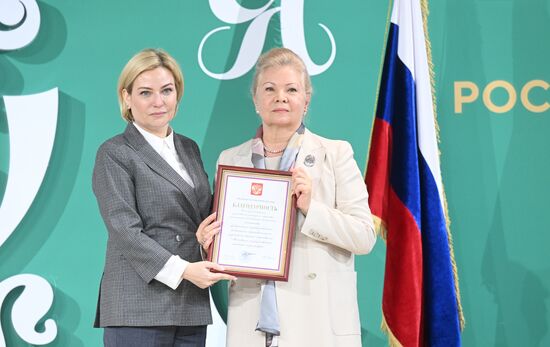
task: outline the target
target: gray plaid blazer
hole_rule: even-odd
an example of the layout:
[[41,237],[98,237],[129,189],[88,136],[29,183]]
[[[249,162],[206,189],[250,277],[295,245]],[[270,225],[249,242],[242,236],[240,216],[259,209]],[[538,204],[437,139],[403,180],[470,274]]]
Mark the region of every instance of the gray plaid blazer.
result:
[[100,287],[95,327],[118,326],[187,326],[212,324],[208,290],[203,290],[185,280],[174,290],[153,279],[172,255],[179,255],[182,259],[192,262],[201,261],[200,247],[195,238],[195,233],[200,222],[208,215],[211,205],[211,192],[197,144],[188,138],[174,133],[175,148],[193,180],[195,188],[190,187],[151,146],[133,125],[129,124],[124,133],[107,140],[98,150],[93,175],[93,190],[108,232],[108,238],[105,265]]

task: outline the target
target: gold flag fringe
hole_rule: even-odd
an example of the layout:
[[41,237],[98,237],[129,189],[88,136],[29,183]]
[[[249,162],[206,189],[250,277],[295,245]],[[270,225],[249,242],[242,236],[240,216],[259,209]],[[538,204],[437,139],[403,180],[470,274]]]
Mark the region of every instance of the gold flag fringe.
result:
[[382,318],[381,329],[388,337],[388,343],[390,347],[402,347],[402,345],[399,341],[394,335],[388,325],[383,314],[382,313]]
[[379,217],[374,215],[372,215],[374,223],[375,230],[377,233],[379,237],[381,237],[386,243],[387,237],[387,229],[386,225],[383,220]]
[[[439,128],[437,120],[437,108],[435,92],[435,79],[434,66],[432,61],[431,44],[428,31],[428,19],[429,11],[428,0],[421,0],[421,6],[425,39],[426,45],[426,50],[428,61],[430,78],[430,82],[432,94],[432,99],[434,114],[434,119],[438,145],[439,143]],[[451,222],[449,217],[448,208],[445,191],[444,188],[442,192],[443,200],[443,204],[446,221],[448,241],[454,280],[454,284],[456,295],[458,315],[461,330],[463,330],[465,326],[465,319],[461,303],[461,300],[457,267],[454,254],[453,241],[450,229]]]

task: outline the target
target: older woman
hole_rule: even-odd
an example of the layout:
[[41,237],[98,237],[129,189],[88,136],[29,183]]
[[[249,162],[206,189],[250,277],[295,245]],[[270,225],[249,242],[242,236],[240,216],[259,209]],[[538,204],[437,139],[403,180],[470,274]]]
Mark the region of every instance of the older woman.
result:
[[219,265],[201,261],[200,247],[195,238],[195,232],[212,232],[219,228],[214,215],[208,216],[211,202],[211,192],[196,143],[190,139],[175,133],[169,124],[175,115],[183,93],[183,77],[177,62],[163,50],[146,49],[133,56],[121,73],[118,86],[118,95],[122,116],[128,123],[124,133],[107,140],[98,150],[93,176],[93,187],[101,213],[109,234],[104,272],[102,278],[95,327],[104,327],[104,346],[205,346],[206,325],[212,323],[207,287],[222,279],[236,279],[226,274],[212,273],[210,269],[224,270]]
[[[369,253],[375,242],[375,233],[368,203],[368,194],[360,171],[354,159],[351,146],[348,142],[325,139],[304,128],[303,119],[308,109],[312,92],[311,83],[303,61],[289,49],[276,48],[261,56],[257,64],[252,89],[254,104],[262,123],[253,139],[221,153],[218,164],[292,171],[294,193],[297,198],[298,216],[288,282],[261,281],[243,278],[231,285],[229,291],[227,346],[237,347],[283,346],[311,346],[344,347],[361,346],[361,333],[356,290],[356,274],[354,270],[354,255]],[[219,229],[197,231],[197,237],[206,249]]]

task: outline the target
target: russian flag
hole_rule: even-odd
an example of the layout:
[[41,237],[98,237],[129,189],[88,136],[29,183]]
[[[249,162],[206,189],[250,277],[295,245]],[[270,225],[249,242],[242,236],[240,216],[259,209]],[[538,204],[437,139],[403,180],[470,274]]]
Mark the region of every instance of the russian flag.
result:
[[460,346],[463,320],[451,239],[446,216],[446,203],[441,177],[437,133],[432,96],[430,70],[424,28],[424,18],[420,0],[395,0],[393,7],[369,154],[366,176],[370,206],[386,240],[387,249],[382,308],[383,314],[383,328],[388,334],[392,345],[413,346]]

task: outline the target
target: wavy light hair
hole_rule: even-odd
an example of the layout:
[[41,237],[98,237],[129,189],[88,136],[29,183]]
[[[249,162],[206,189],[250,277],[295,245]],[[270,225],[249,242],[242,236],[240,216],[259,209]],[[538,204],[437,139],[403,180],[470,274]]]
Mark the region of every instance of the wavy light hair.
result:
[[307,95],[311,95],[313,92],[310,76],[302,59],[298,55],[288,48],[274,48],[260,56],[256,65],[251,87],[251,93],[253,97],[257,90],[259,78],[266,69],[273,67],[279,67],[290,66],[302,75],[304,88]]
[[126,105],[123,95],[125,89],[130,95],[132,92],[133,84],[136,79],[141,73],[161,67],[165,68],[171,72],[174,78],[175,87],[177,95],[177,102],[179,103],[183,94],[183,74],[178,64],[174,58],[162,49],[157,49],[147,48],[137,53],[131,58],[123,69],[119,77],[117,89],[118,99],[121,114],[124,119],[129,122],[133,122],[134,118],[131,111]]

